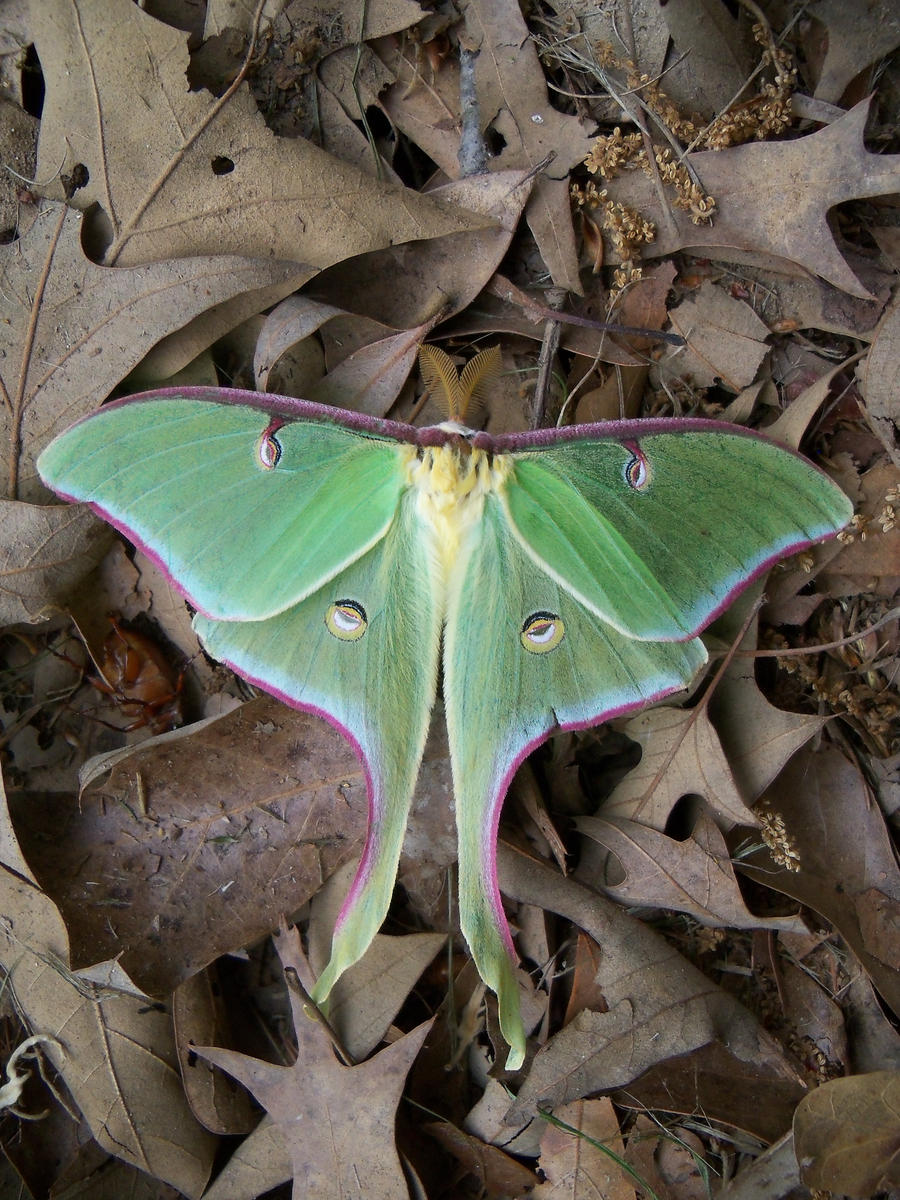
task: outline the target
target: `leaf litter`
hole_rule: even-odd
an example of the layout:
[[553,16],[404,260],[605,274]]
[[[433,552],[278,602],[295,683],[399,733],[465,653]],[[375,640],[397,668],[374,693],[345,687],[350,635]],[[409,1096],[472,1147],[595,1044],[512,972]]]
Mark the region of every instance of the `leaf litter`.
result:
[[[803,1186],[861,1195],[897,1185],[895,1119],[900,1060],[897,919],[898,608],[897,339],[897,19],[822,1],[810,20],[785,21],[775,5],[553,4],[526,14],[515,2],[426,11],[406,0],[350,5],[208,3],[204,20],[188,4],[173,25],[125,0],[10,4],[0,17],[3,132],[2,367],[5,493],[0,552],[3,665],[2,942],[4,1062],[11,1063],[3,1185],[29,1196],[93,1194],[101,1171],[119,1193],[251,1198],[273,1188],[313,1196],[692,1196],[718,1175],[731,1195],[766,1175],[769,1196]],[[307,1019],[304,993],[324,958],[334,914],[366,833],[365,779],[351,748],[326,725],[260,697],[200,654],[185,606],[156,569],[80,508],[49,503],[32,463],[53,434],[115,394],[189,380],[257,387],[427,423],[412,371],[419,342],[446,339],[464,357],[504,336],[489,428],[642,415],[720,415],[761,427],[816,458],[859,505],[843,540],[778,567],[706,634],[713,665],[703,690],[598,730],[562,735],[530,760],[503,813],[500,879],[524,965],[518,976],[531,1044],[522,1074],[500,1070],[498,1018],[458,940],[449,764],[440,718],[422,769],[391,918],[370,951],[336,988],[330,1029]],[[122,661],[103,658],[111,617],[135,631],[132,652],[158,667],[188,724],[160,735],[124,692]],[[598,331],[602,319],[681,334],[684,346]]]

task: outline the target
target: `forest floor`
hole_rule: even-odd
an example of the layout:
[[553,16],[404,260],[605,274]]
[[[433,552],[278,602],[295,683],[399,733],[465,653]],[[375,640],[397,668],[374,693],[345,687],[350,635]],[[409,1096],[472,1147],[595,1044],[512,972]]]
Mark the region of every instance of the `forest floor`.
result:
[[[1,1140],[0,1195],[22,1197],[335,1197],[696,1199],[900,1193],[900,906],[898,765],[900,312],[900,14],[892,3],[675,0],[456,1],[425,9],[413,0],[246,0],[8,0],[0,9],[0,331],[6,486],[0,534],[2,780],[0,800]],[[109,399],[153,388],[228,387],[285,395],[424,426],[444,419],[415,367],[424,340],[440,343],[460,366],[487,345],[501,350],[483,421],[491,435],[576,423],[697,416],[761,430],[821,466],[856,506],[847,530],[757,578],[703,634],[710,661],[687,694],[547,741],[519,766],[503,808],[497,859],[529,1048],[521,1071],[507,1071],[494,994],[482,984],[459,930],[453,790],[441,703],[426,747],[388,919],[363,958],[336,983],[325,1022],[307,1002],[367,836],[367,770],[332,725],[260,692],[203,653],[187,604],[152,556],[43,486],[35,462],[51,439]],[[773,495],[710,458],[677,499],[686,555],[707,528],[766,520]],[[192,476],[162,460],[157,478],[175,521]],[[354,701],[375,722],[392,699],[374,679]],[[223,594],[249,569],[236,552],[209,582]]]

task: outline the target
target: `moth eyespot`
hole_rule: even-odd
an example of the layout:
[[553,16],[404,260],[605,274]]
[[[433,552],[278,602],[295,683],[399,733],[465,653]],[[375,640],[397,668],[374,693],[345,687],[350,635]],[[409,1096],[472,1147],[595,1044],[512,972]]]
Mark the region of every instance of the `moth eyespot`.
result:
[[549,652],[558,646],[564,637],[565,629],[564,623],[558,615],[549,612],[539,611],[530,615],[523,624],[520,637],[523,646],[528,652],[541,654]]
[[272,470],[277,466],[282,454],[282,447],[275,434],[284,422],[276,418],[269,425],[263,433],[257,447],[257,456],[260,463],[266,470]]
[[640,491],[645,489],[650,481],[650,474],[649,465],[646,458],[636,444],[630,444],[627,448],[631,450],[632,456],[625,466],[623,474],[626,482],[632,490]]
[[328,609],[325,616],[325,624],[331,634],[342,641],[355,641],[362,637],[366,631],[368,623],[367,615],[363,607],[353,600],[343,599],[334,602]]
[[258,450],[258,457],[263,467],[270,470],[276,467],[282,453],[282,449],[280,444],[274,436],[271,435],[261,440]]

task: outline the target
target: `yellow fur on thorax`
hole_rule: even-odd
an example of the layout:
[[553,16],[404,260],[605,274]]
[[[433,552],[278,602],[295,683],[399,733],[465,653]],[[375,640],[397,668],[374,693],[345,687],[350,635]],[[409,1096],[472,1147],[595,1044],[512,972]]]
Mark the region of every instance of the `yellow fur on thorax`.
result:
[[443,581],[447,581],[458,560],[461,546],[468,530],[481,519],[486,495],[500,489],[512,469],[511,459],[502,455],[491,455],[477,448],[469,450],[448,444],[443,446],[419,448],[405,446],[407,480],[417,493],[417,508],[422,521],[433,533],[433,556]]

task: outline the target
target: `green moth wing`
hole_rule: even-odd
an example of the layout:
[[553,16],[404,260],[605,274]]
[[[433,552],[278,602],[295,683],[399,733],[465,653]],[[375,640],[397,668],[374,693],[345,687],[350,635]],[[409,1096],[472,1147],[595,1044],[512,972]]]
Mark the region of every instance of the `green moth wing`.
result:
[[479,535],[470,539],[450,589],[444,647],[444,690],[459,831],[459,896],[461,927],[483,978],[498,995],[501,1029],[511,1048],[507,1068],[516,1070],[523,1060],[525,1043],[513,970],[514,957],[496,880],[496,834],[502,802],[516,768],[534,747],[557,729],[581,728],[639,707],[686,687],[706,660],[706,650],[698,639],[669,643],[640,641],[627,637],[596,616],[530,558],[511,531],[499,501],[489,497]]
[[732,594],[779,556],[834,532],[849,520],[850,510],[844,494],[798,456],[765,439],[709,422],[647,422],[636,438],[634,422],[625,436],[579,437],[524,451],[515,456],[515,473],[503,497],[509,524],[528,553],[595,613],[631,638],[669,640],[693,636],[708,624]]
[[196,607],[209,616],[233,620],[264,619],[295,603],[385,536],[404,486],[395,443],[324,420],[291,420],[290,400],[273,409],[204,399],[204,394],[177,392],[110,405],[65,432],[44,450],[37,465],[44,482],[70,499],[86,501],[155,558]]

